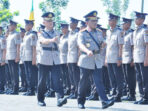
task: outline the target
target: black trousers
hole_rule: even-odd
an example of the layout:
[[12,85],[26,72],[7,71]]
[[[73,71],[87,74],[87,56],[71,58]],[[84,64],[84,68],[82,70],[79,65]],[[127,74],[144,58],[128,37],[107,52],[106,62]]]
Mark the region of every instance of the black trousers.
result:
[[123,64],[122,67],[124,76],[127,86],[127,90],[129,94],[128,95],[132,97],[135,96],[136,84],[136,74],[134,68],[134,66],[132,66],[129,64]]
[[115,96],[121,97],[122,95],[123,86],[123,82],[124,78],[122,70],[122,66],[118,67],[116,63],[108,63],[108,67],[107,65],[108,69],[108,73],[110,78],[112,88],[117,90],[117,95]]
[[60,65],[54,65],[52,66],[39,64],[39,69],[38,82],[38,86],[37,97],[38,101],[44,101],[45,97],[44,95],[46,92],[47,91],[46,82],[48,74],[51,73],[51,77],[53,84],[54,90],[55,90],[57,94],[57,98],[60,99],[58,98],[62,98],[64,97],[64,93],[62,85],[62,81],[60,79],[60,73],[61,73],[60,69]]
[[94,82],[96,86],[97,93],[99,94],[101,101],[107,101],[108,99],[105,93],[105,89],[104,87],[103,80],[102,69],[97,69],[97,68],[94,70],[87,69],[83,68],[80,68],[80,80],[78,90],[78,104],[85,104],[87,92],[86,92],[88,89],[90,85],[90,80],[89,78],[92,74]]
[[65,89],[66,88],[70,89],[71,86],[70,81],[70,77],[68,72],[68,68],[67,64],[63,64],[59,65],[61,66],[61,73],[62,71],[61,75],[62,73],[61,77],[63,81],[63,85]]
[[0,90],[4,91],[5,90],[4,85],[5,87],[5,66],[0,66]]
[[15,62],[15,60],[8,60],[9,69],[12,82],[12,88],[13,92],[18,92],[19,88],[19,78],[18,67],[18,63]]
[[34,92],[35,88],[35,77],[33,72],[33,68],[32,61],[24,61],[25,70],[27,85],[27,91]]
[[71,93],[76,94],[77,96],[78,86],[80,78],[80,70],[76,63],[69,63],[68,65],[68,69],[70,77],[71,87]]
[[11,81],[13,81],[11,79],[10,72],[8,64],[5,64],[5,71],[6,83],[6,88],[10,88],[11,84],[12,85]]
[[32,66],[33,70],[34,82],[35,88],[37,88],[38,82],[38,67],[35,65]]
[[141,95],[144,99],[148,100],[148,67],[144,67],[144,64],[142,63],[135,63],[135,67],[137,82],[138,80],[139,91]]
[[107,69],[107,67],[105,66],[102,67],[103,78],[103,82],[105,87],[105,91],[108,92],[109,92],[111,88],[110,83],[109,77]]
[[19,64],[19,69],[20,69],[19,73],[20,71],[21,83],[21,87],[23,87],[27,88],[27,84],[26,77],[24,64]]

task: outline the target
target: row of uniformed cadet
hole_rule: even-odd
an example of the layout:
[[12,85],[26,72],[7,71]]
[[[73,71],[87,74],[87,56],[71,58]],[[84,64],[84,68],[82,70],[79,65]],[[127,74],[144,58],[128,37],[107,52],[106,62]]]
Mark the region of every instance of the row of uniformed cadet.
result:
[[[136,12],[136,16],[135,23],[137,27],[134,33],[130,28],[132,21],[131,19],[123,18],[122,30],[118,28],[117,24],[119,17],[113,14],[109,14],[109,22],[110,30],[108,30],[106,34],[102,35],[102,32],[96,28],[98,19],[96,11],[93,11],[85,16],[86,22],[85,26],[80,28],[80,33],[77,27],[79,20],[71,17],[70,30],[68,32],[68,24],[61,24],[62,33],[61,37],[59,32],[54,29],[54,14],[50,12],[43,14],[43,23],[46,28],[39,31],[38,36],[32,30],[34,21],[25,20],[25,29],[21,29],[21,33],[16,32],[16,27],[17,23],[11,20],[9,27],[9,33],[7,38],[1,37],[0,41],[1,55],[1,64],[0,69],[3,73],[6,71],[4,65],[7,59],[9,68],[12,87],[12,91],[8,92],[11,94],[18,94],[19,91],[19,71],[21,75],[22,89],[20,89],[27,92],[23,94],[28,96],[35,95],[35,91],[37,78],[37,73],[38,73],[37,97],[39,106],[44,106],[46,105],[44,101],[47,90],[51,88],[56,92],[57,98],[57,106],[61,106],[67,103],[67,98],[64,98],[64,89],[71,91],[69,98],[78,98],[78,107],[82,109],[85,108],[84,105],[86,98],[88,95],[91,80],[93,80],[92,84],[95,84],[94,92],[98,93],[102,102],[102,108],[106,108],[114,104],[114,102],[121,102],[121,97],[123,96],[123,88],[125,83],[125,87],[128,93],[127,97],[122,99],[122,100],[135,101],[136,75],[138,81],[139,91],[141,96],[141,100],[134,103],[137,104],[148,104],[148,83],[147,79],[148,53],[147,43],[148,44],[147,36],[148,38],[147,31],[143,24],[146,14],[142,13]],[[110,91],[110,84],[113,93],[112,94],[113,97],[110,101],[105,94]],[[0,83],[0,90],[3,91],[4,89],[5,80],[1,78]],[[2,78],[5,76],[9,76],[9,74],[5,75],[1,74]],[[37,71],[36,64],[38,64],[38,71]],[[104,33],[107,31],[102,29]],[[52,82],[52,86],[48,85]]]

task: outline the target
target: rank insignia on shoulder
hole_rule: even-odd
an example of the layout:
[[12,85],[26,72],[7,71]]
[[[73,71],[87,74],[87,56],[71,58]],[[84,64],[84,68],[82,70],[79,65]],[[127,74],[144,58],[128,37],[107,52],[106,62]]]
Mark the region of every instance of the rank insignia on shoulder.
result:
[[86,47],[89,48],[90,47],[90,43],[86,43]]

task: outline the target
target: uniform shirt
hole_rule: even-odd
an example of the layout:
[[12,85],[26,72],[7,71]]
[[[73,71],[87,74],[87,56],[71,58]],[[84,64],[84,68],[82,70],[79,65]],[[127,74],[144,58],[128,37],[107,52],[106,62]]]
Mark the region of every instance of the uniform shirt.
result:
[[[39,63],[40,53],[41,49],[40,42],[38,39],[36,47],[36,63],[38,64]],[[40,34],[37,35],[40,36]]]
[[4,36],[2,35],[0,35],[0,63],[2,63],[3,50],[6,48],[6,41]]
[[78,59],[78,47],[77,42],[78,34],[78,30],[77,29],[74,31],[70,31],[68,38],[68,51],[67,62],[70,63],[77,63]]
[[61,65],[62,64],[66,64],[67,62],[68,46],[68,34],[66,35],[61,36],[59,44],[60,58]]
[[26,32],[24,37],[23,40],[23,57],[24,55],[23,60],[26,61],[32,61],[33,55],[33,46],[36,46],[37,38],[35,34],[31,31],[27,32]]
[[122,51],[122,63],[125,64],[131,63],[133,58],[132,49],[133,44],[132,41],[133,36],[133,32],[129,29],[129,30],[125,32],[124,37],[124,43]]
[[148,43],[148,36],[147,31],[148,29],[144,28],[144,27],[142,24],[141,26],[136,28],[136,29],[133,33],[133,40],[134,48],[133,55],[134,63],[143,63],[145,58],[146,43]]
[[23,57],[23,49],[24,51],[23,46],[23,40],[24,39],[20,38],[21,43],[20,46],[20,60],[19,64],[23,64],[24,60],[23,59],[24,55]]
[[112,30],[108,30],[107,33],[107,37],[106,42],[107,46],[106,55],[107,63],[117,63],[119,52],[119,45],[123,44],[124,42],[123,36],[122,38],[121,35],[121,30],[117,28],[116,28]]
[[[90,69],[95,69],[95,65],[97,68],[102,68],[102,58],[100,54],[94,54],[93,56],[89,57],[88,55],[81,51],[81,54],[78,61],[78,66],[83,68]],[[85,30],[79,33],[78,40],[78,45],[80,46],[82,44],[86,46],[86,48],[87,48],[92,51],[95,50],[99,50],[98,46],[96,44],[87,32],[86,30],[88,29],[85,29]],[[92,34],[94,38],[98,43],[98,44],[102,42],[103,40],[102,32],[98,30],[93,31],[89,32]]]
[[[53,64],[57,65],[60,64],[59,51],[60,50],[55,51],[45,50],[43,50],[44,47],[49,48],[57,48],[58,46],[58,42],[54,43],[50,43],[46,45],[42,44],[40,44],[41,47],[40,52],[39,63],[45,65],[55,65]],[[54,30],[50,31],[46,29],[44,31],[46,32],[42,32],[40,36],[39,37],[39,42],[43,40],[44,39],[49,39],[50,38],[51,39],[55,37],[58,37],[59,39],[59,32]],[[49,33],[50,37],[48,36]],[[47,32],[48,34],[46,34]]]
[[6,60],[15,60],[17,55],[17,45],[21,44],[20,43],[20,34],[18,32],[14,31],[12,32],[10,32],[9,35],[6,40]]

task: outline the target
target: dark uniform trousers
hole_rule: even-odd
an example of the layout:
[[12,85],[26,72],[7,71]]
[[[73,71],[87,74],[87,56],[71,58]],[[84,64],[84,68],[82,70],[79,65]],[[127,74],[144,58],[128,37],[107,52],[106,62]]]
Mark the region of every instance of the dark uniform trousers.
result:
[[111,89],[109,77],[107,68],[108,67],[104,66],[102,68],[103,77],[103,81],[105,88],[105,90],[107,93],[110,92],[110,88]]
[[76,94],[77,96],[78,86],[80,78],[80,70],[76,63],[69,63],[68,65],[68,69],[70,77],[71,87],[71,93]]
[[4,90],[5,84],[5,66],[0,66],[0,91],[4,91],[5,89]]
[[103,83],[102,69],[99,69],[95,68],[95,70],[86,69],[84,68],[80,68],[80,80],[78,88],[78,104],[84,104],[86,100],[87,91],[90,85],[90,81],[89,77],[92,75],[94,82],[96,86],[97,93],[99,94],[101,101],[107,101],[108,99],[105,93],[105,89]]
[[32,66],[33,70],[34,82],[35,88],[37,88],[38,80],[38,67],[35,65]]
[[9,89],[11,87],[12,83],[11,77],[10,73],[9,66],[8,64],[5,64],[5,71],[6,83],[6,88]]
[[108,63],[108,67],[107,65],[108,69],[108,73],[110,78],[111,85],[113,89],[113,91],[116,91],[116,95],[117,97],[121,97],[122,95],[123,86],[123,82],[124,78],[122,70],[122,66],[120,66],[118,67],[116,63]]
[[27,91],[30,92],[34,92],[35,88],[35,79],[33,71],[33,68],[32,61],[24,61],[25,70],[27,85]]
[[51,72],[51,79],[53,83],[53,87],[57,94],[57,98],[60,99],[58,98],[62,98],[64,97],[64,93],[62,85],[62,81],[60,79],[60,72],[61,74],[60,69],[60,65],[54,65],[52,66],[39,64],[39,68],[38,83],[38,90],[37,95],[38,101],[43,101],[45,98],[44,94],[45,94],[47,90],[46,83],[46,82],[49,72]]
[[70,77],[68,72],[68,68],[67,64],[62,64],[60,65],[61,67],[62,76],[61,74],[62,77],[61,77],[63,81],[63,82],[64,86],[63,84],[64,88],[66,88],[70,89],[71,86],[70,81]]
[[136,84],[136,74],[134,68],[135,67],[130,65],[132,64],[123,64],[122,67],[125,80],[127,84],[128,97],[129,96],[134,97],[135,96]]
[[144,99],[148,100],[148,67],[144,67],[144,64],[142,63],[135,63],[135,67],[137,82],[138,80],[139,91],[141,95]]
[[25,70],[24,64],[19,64],[19,69],[20,69],[19,73],[20,71],[21,83],[21,87],[23,87],[27,88],[27,83],[26,79]]
[[13,92],[18,92],[19,86],[19,75],[18,70],[19,66],[18,68],[18,63],[15,62],[15,60],[8,60],[9,69],[12,82],[12,87],[13,91],[12,89]]

